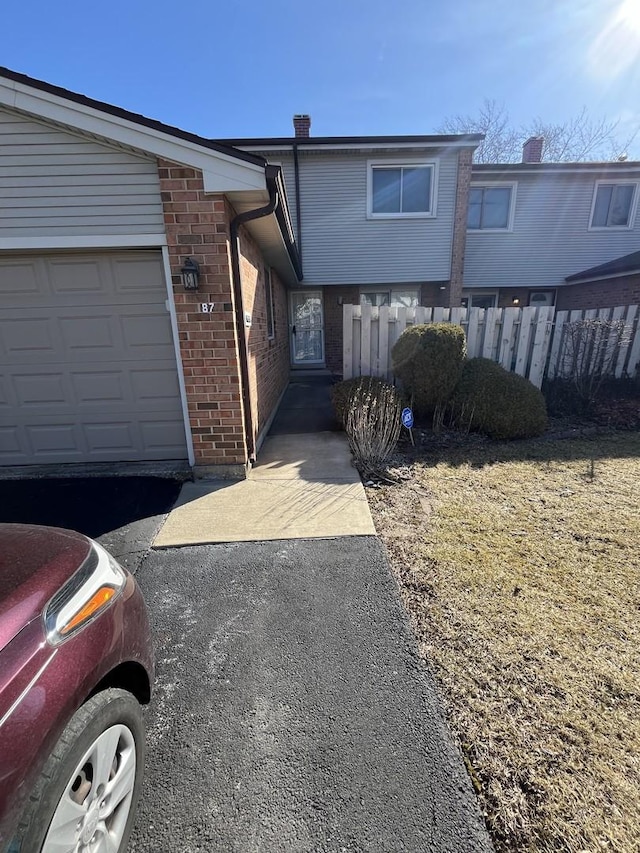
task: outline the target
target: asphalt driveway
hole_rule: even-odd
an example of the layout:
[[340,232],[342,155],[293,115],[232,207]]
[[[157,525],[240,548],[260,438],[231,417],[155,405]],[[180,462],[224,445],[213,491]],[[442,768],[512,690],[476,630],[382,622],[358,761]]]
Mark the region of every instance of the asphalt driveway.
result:
[[421,662],[378,540],[374,536],[337,539],[199,546],[150,553],[137,574],[152,614],[157,644],[157,686],[148,718],[148,763],[145,790],[130,849],[139,853],[163,850],[190,853],[197,851],[296,851],[391,851],[477,853],[491,850],[460,755],[451,742],[430,675]]
[[451,740],[429,672],[417,656],[415,643],[379,541],[372,536],[187,547],[149,552],[150,544],[181,487],[176,481],[137,477],[62,481],[0,481],[0,520],[68,526],[97,537],[136,574],[148,603],[156,639],[157,678],[152,705],[147,709],[148,749],[145,787],[130,847],[136,853],[217,853],[395,851],[418,853],[489,853],[491,847],[460,755]]

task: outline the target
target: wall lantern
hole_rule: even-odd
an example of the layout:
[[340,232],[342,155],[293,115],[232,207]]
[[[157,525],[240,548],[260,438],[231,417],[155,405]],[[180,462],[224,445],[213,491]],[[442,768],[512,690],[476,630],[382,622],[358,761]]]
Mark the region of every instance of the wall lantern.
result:
[[519,297],[515,296],[513,297],[512,298],[512,303],[514,306],[518,306],[520,304],[520,300]]
[[200,271],[198,262],[189,257],[185,259],[184,264],[180,270],[182,279],[183,286],[185,290],[197,290],[198,288]]

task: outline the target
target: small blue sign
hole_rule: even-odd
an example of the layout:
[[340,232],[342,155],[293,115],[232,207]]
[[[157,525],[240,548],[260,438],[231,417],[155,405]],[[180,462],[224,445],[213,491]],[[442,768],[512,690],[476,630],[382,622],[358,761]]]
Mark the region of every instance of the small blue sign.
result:
[[412,429],[414,421],[413,414],[411,408],[407,407],[403,409],[401,418],[402,420],[402,424],[408,429]]

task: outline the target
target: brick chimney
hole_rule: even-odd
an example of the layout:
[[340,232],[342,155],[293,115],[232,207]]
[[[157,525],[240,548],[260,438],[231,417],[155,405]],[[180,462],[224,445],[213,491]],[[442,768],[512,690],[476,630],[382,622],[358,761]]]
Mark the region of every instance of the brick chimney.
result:
[[543,137],[531,137],[523,144],[522,155],[522,163],[539,163],[541,162],[544,139]]
[[303,114],[296,114],[293,118],[293,122],[296,138],[309,138],[310,134],[311,119],[309,115]]

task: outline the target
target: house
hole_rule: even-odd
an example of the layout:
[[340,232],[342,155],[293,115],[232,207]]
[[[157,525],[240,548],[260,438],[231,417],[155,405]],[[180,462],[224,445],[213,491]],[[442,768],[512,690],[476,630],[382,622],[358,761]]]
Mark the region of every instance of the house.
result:
[[0,390],[0,466],[88,463],[182,461],[201,473],[243,474],[247,461],[254,457],[289,379],[288,291],[302,275],[280,169],[255,156],[2,68],[0,72]]
[[0,466],[175,462],[191,466],[197,475],[242,476],[257,455],[293,369],[342,369],[343,305],[431,306],[545,304],[579,308],[640,302],[639,224],[636,217],[640,163],[541,164],[541,139],[527,140],[521,165],[482,166],[471,163],[481,135],[311,137],[309,116],[295,116],[293,137],[210,140],[8,70],[0,69],[0,424]]
[[533,138],[524,143],[522,163],[503,165],[473,165],[471,178],[464,272],[464,297],[467,304],[479,307],[522,305],[555,305],[560,309],[583,309],[640,303],[640,280],[637,248],[640,244],[640,217],[636,216],[640,181],[640,162],[580,163],[541,163],[542,139]]
[[554,305],[561,309],[595,308],[640,303],[640,277],[635,249],[640,243],[640,218],[636,217],[640,178],[640,162],[540,163],[544,140],[535,136],[524,143],[522,164],[472,165],[472,155],[482,136],[312,137],[310,116],[294,116],[294,138],[226,139],[224,143],[261,156],[282,168],[292,209],[294,230],[305,273],[300,288],[291,293],[291,316],[298,338],[292,363],[325,365],[339,373],[342,365],[342,304],[464,306],[474,307]]

